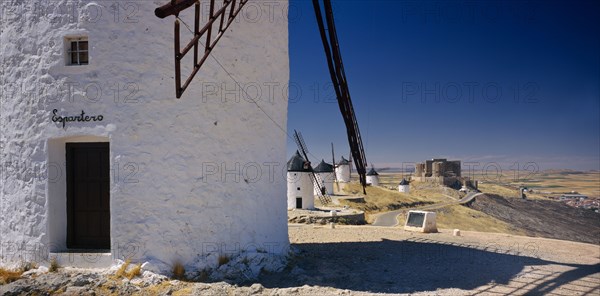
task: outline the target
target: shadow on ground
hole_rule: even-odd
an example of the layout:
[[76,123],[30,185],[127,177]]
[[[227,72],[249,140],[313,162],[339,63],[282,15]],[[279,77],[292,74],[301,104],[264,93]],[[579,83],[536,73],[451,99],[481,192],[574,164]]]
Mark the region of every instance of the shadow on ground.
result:
[[[526,278],[529,276],[523,272],[525,267],[530,266],[538,267],[552,264],[564,266],[565,272],[548,276],[540,276],[527,285],[526,290],[514,290],[515,294],[548,294],[559,286],[576,281],[600,272],[600,264],[590,265],[567,265],[535,258],[536,245],[517,246],[512,250],[501,250],[492,245],[486,247],[444,243],[425,239],[412,239],[402,241],[384,240],[380,242],[317,243],[293,245],[300,251],[288,268],[280,273],[263,275],[259,281],[264,287],[275,288],[297,287],[303,285],[320,286],[359,291],[381,293],[408,293],[453,288],[473,290],[490,283],[505,285],[512,279]],[[583,293],[597,293],[600,283],[577,287]],[[494,293],[489,290],[481,292]]]

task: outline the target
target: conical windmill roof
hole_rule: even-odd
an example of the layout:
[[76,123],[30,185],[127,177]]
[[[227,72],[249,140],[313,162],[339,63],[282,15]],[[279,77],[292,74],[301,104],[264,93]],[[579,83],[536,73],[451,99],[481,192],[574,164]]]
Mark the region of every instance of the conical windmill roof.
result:
[[290,159],[287,163],[287,171],[290,172],[310,172],[312,169],[307,161],[300,155],[299,151],[296,151],[296,152]]
[[349,165],[350,162],[342,156],[340,161],[336,164],[339,165]]
[[327,163],[322,160],[313,170],[313,171],[318,173],[325,172],[334,172],[333,165]]
[[372,169],[365,175],[370,176],[375,176],[379,175],[375,170],[374,168],[370,168]]
[[400,185],[409,185],[409,182],[405,179],[403,178],[399,184]]

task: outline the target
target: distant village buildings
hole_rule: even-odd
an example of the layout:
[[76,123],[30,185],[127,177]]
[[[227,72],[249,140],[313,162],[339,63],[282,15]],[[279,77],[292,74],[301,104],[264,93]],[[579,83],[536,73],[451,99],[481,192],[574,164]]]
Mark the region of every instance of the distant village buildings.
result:
[[583,200],[588,199],[588,196],[580,194],[564,194],[559,197],[559,198],[561,201],[570,200]]
[[572,207],[579,208],[596,211],[596,212],[600,212],[600,199],[594,197],[590,198],[586,195],[581,194],[574,192],[568,193],[557,196],[549,196],[548,198],[555,199],[565,203],[567,205]]

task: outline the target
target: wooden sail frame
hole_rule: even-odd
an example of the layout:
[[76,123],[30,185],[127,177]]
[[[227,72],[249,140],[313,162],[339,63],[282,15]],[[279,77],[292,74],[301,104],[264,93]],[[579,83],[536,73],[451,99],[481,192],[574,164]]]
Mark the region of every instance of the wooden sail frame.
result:
[[[320,201],[324,206],[332,202],[331,197],[326,193],[328,192],[322,193],[321,189],[324,185],[324,181],[314,171],[311,166],[311,176],[315,192],[317,192],[317,195]],[[310,163],[310,161],[308,158],[308,150],[303,138],[300,132],[294,130],[294,139],[299,149],[306,161]]]
[[[210,0],[209,18],[205,25],[200,29],[200,0],[172,0],[161,7],[156,8],[155,15],[161,19],[174,14],[176,18],[174,24],[174,49],[176,96],[179,100],[220,39],[244,6],[250,0],[223,0],[223,6],[215,12],[215,0]],[[334,22],[331,1],[324,0],[325,19],[323,17],[319,0],[313,0],[313,4],[321,37],[325,51],[331,79],[335,89],[338,103],[346,128],[351,152],[364,193],[366,194],[366,170],[367,162],[358,125],[354,111],[345,74]],[[194,36],[181,50],[179,13],[195,4]],[[194,68],[183,84],[181,74],[181,61],[192,49]],[[206,35],[203,54],[200,58],[199,41]],[[219,20],[219,26],[216,36],[212,38],[213,24]],[[325,20],[327,25],[328,37],[325,28]]]
[[[174,49],[175,71],[176,97],[179,99],[187,88],[229,26],[241,10],[248,0],[223,0],[223,5],[219,10],[215,11],[215,0],[210,0],[210,6],[208,16],[208,21],[200,28],[200,0],[172,0],[167,4],[155,9],[155,15],[160,18],[164,18],[171,15],[175,15],[177,17],[174,23]],[[192,6],[195,5],[194,36],[181,50],[180,31],[180,24],[178,16],[179,12]],[[193,70],[182,85],[181,68],[181,61],[189,51],[193,51]],[[200,49],[199,42],[206,35],[202,57],[199,53]],[[219,27],[213,39],[213,24],[219,20]]]
[[[361,184],[363,188],[363,193],[366,194],[366,170],[367,162],[358,125],[352,103],[342,60],[340,49],[334,22],[331,1],[329,0],[324,0],[325,20],[323,19],[321,8],[318,0],[313,0],[313,4],[318,25],[326,56],[331,79],[335,89],[338,103],[346,128],[351,152]],[[325,21],[327,22],[327,31],[325,28]]]

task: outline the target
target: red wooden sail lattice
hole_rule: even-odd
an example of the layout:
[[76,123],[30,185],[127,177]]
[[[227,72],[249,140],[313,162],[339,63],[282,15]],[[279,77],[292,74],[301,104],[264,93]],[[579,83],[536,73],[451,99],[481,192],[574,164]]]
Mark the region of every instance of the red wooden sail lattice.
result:
[[[200,0],[173,0],[155,10],[155,15],[161,19],[171,15],[175,15],[174,37],[176,98],[180,98],[218,42],[248,0],[222,0],[222,6],[215,12],[215,0],[210,0],[210,5],[207,23],[200,29]],[[366,169],[367,163],[359,129],[351,99],[343,64],[333,16],[331,0],[323,0],[325,16],[323,16],[319,0],[312,0],[332,82],[335,90],[340,110],[346,126],[348,140],[350,148],[364,193],[366,194]],[[195,4],[194,38],[181,50],[179,13]],[[181,83],[181,59],[193,49],[194,69],[183,85]],[[204,54],[199,58],[199,41],[206,34],[206,40],[204,46]],[[216,36],[212,38],[212,33],[213,24],[219,20],[219,28]]]
[[[210,6],[208,14],[208,21],[200,29],[200,0],[171,0],[169,3],[155,9],[155,15],[160,18],[164,18],[171,15],[175,15],[176,19],[174,23],[174,46],[176,97],[180,98],[212,51],[229,26],[241,10],[248,0],[222,0],[222,6],[215,12],[215,0],[210,0]],[[180,34],[180,23],[178,13],[185,9],[195,4],[194,36],[181,51]],[[193,51],[193,70],[182,85],[181,68],[181,61],[189,51]],[[200,41],[205,35],[206,37],[203,48],[204,53],[200,56]],[[213,24],[218,21],[218,29],[215,36],[213,36]]]

